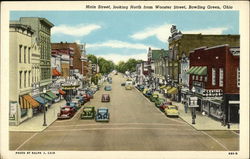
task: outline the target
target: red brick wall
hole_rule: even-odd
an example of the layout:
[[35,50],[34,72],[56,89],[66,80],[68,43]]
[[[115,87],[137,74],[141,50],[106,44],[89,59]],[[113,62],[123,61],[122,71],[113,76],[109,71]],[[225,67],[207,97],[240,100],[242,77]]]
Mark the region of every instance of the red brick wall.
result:
[[[229,48],[228,46],[222,46],[224,47],[220,47],[208,49],[200,49],[196,50],[192,53],[190,53],[190,68],[193,66],[207,66],[207,82],[202,81],[205,85],[205,89],[223,89],[224,94],[225,93],[239,93],[239,89],[237,87],[237,68],[239,65],[239,57],[235,56],[234,56],[230,53]],[[219,68],[223,68],[224,72],[223,87],[219,87]],[[216,68],[216,86],[212,85],[212,68]],[[191,89],[193,80],[192,79],[192,75],[190,75],[190,79],[189,83]],[[218,59],[215,58],[218,57]],[[200,59],[197,58],[199,57]]]

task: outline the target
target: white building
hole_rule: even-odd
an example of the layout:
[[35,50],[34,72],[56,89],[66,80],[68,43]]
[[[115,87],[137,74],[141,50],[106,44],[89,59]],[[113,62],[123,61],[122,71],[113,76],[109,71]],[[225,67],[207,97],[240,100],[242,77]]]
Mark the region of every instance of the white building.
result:
[[33,77],[33,71],[40,68],[33,67],[37,65],[35,63],[33,66],[32,61],[34,61],[32,54],[37,55],[33,52],[37,51],[33,48],[37,46],[32,39],[32,36],[34,32],[29,26],[20,24],[18,21],[11,21],[9,27],[10,41],[9,45],[10,51],[9,61],[10,67],[10,85],[9,89],[10,101],[10,116],[9,121],[10,125],[19,125],[20,123],[33,116],[33,108],[39,107],[39,103],[31,97],[32,82],[40,80],[34,75]]

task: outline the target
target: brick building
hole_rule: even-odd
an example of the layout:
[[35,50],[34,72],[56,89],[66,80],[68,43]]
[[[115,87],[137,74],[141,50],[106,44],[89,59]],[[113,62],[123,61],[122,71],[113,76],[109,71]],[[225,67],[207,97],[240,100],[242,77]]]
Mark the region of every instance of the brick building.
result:
[[206,112],[208,115],[220,120],[224,120],[229,123],[239,122],[239,87],[240,85],[239,80],[240,80],[239,76],[240,72],[239,63],[239,47],[231,47],[228,45],[218,45],[220,46],[208,47],[204,47],[198,48],[190,52],[190,68],[187,72],[190,76],[189,84],[190,90],[193,86],[196,89],[195,94],[198,98],[198,105],[200,106],[200,110]]

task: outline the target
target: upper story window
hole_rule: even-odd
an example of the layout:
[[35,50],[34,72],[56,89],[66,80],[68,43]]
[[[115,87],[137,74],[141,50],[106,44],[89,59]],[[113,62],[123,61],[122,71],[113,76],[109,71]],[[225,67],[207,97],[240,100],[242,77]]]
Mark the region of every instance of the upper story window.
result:
[[24,63],[26,63],[26,53],[27,47],[25,45],[24,50]]
[[240,68],[237,68],[237,87],[240,87]]
[[19,45],[19,63],[22,63],[22,45]]
[[28,51],[28,63],[31,63],[30,57],[31,55],[30,56],[31,52],[30,53],[31,48],[29,46]]
[[216,84],[216,69],[214,68],[212,68],[212,85],[215,86]]
[[222,87],[223,87],[224,76],[224,72],[223,68],[220,68],[219,71],[219,86]]

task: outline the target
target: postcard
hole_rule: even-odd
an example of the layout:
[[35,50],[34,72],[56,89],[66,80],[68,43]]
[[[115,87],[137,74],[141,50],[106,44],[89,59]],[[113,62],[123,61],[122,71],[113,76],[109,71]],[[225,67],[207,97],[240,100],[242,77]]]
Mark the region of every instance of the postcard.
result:
[[5,159],[52,158],[115,158],[221,158],[249,158],[249,23],[249,2],[242,1],[160,1],[67,1],[63,2],[2,2],[1,9],[1,141],[1,158]]

